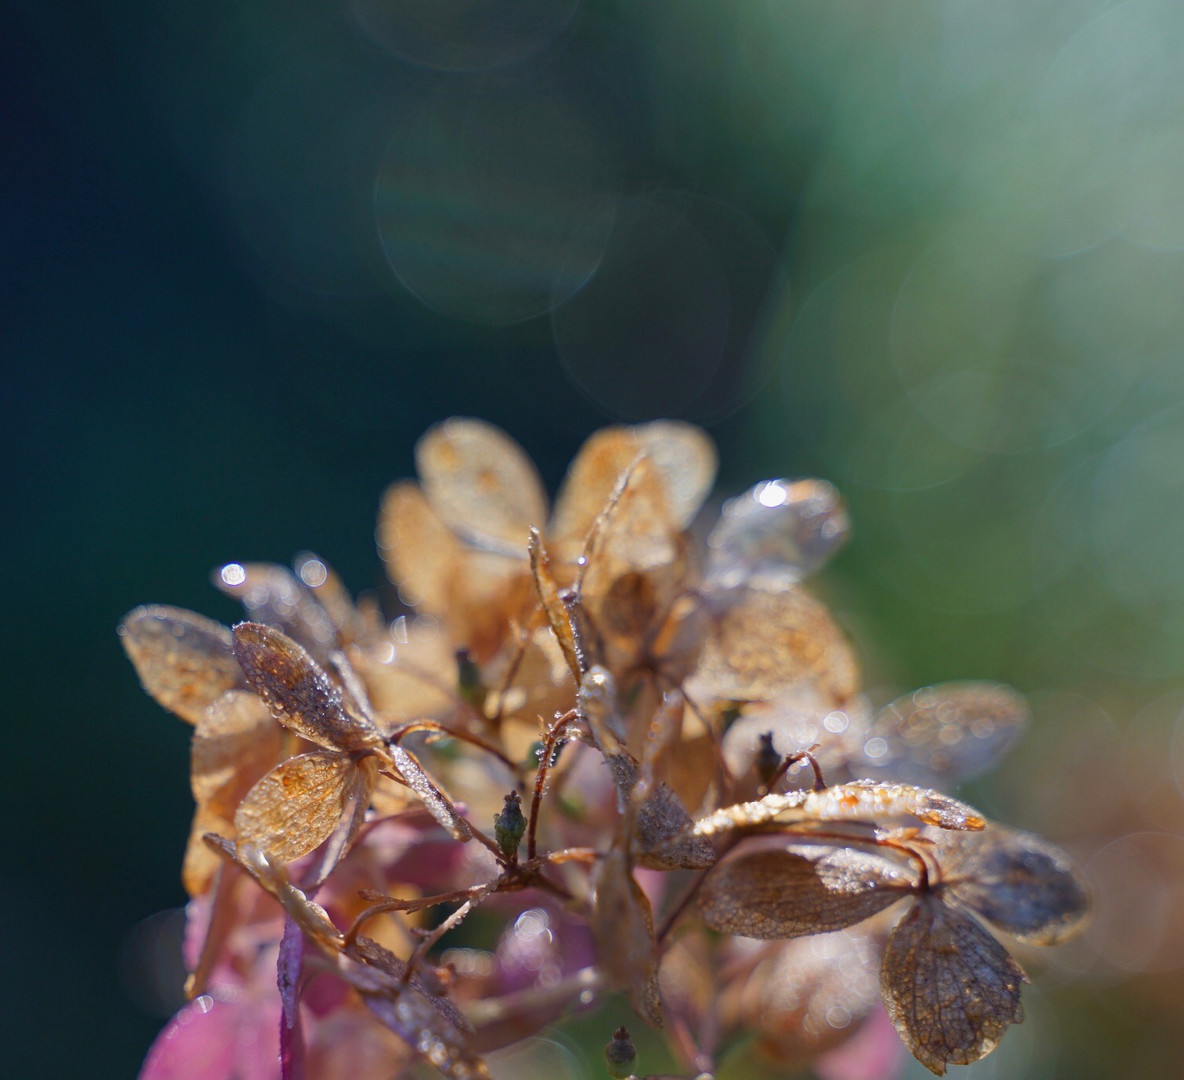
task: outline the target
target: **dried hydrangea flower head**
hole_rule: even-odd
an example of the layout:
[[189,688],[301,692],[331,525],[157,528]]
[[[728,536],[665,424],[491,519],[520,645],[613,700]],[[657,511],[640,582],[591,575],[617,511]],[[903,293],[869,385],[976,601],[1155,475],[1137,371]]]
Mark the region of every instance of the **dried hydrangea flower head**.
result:
[[[1065,855],[1042,839],[989,823],[976,809],[939,790],[988,769],[1011,747],[1028,718],[1023,700],[1006,686],[959,682],[919,690],[875,711],[862,695],[854,650],[828,610],[803,584],[845,541],[849,523],[839,495],[824,481],[767,480],[727,504],[701,550],[688,530],[715,478],[715,448],[701,430],[667,421],[595,433],[574,461],[552,510],[527,455],[505,434],[483,422],[456,418],[431,429],[416,448],[421,483],[398,483],[384,496],[379,534],[389,573],[412,612],[386,621],[373,603],[355,604],[323,561],[303,554],[294,567],[231,563],[214,575],[218,587],[242,600],[248,619],[230,630],[194,613],[154,605],[130,612],[119,631],[146,691],[194,727],[192,787],[197,807],[183,870],[189,908],[190,1004],[155,1043],[141,1075],[147,1080],[208,1076],[207,1065],[244,1078],[392,1078],[424,1062],[456,1080],[489,1076],[484,1056],[618,990],[642,1021],[665,1029],[689,1076],[707,1074],[746,1041],[790,1067],[832,1050],[861,1026],[877,1038],[876,999],[910,1051],[935,1074],[986,1055],[1021,1014],[1022,969],[987,927],[1029,944],[1056,944],[1082,924],[1089,901]],[[625,1028],[608,1041],[610,1069],[634,1068]],[[803,940],[827,942],[808,958]]]

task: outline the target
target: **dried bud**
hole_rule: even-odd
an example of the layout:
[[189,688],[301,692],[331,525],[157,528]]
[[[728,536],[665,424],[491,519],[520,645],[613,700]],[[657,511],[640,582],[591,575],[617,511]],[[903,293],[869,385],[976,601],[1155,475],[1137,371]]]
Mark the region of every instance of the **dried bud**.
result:
[[519,845],[525,833],[527,823],[521,809],[521,801],[518,792],[511,792],[504,797],[504,805],[502,811],[496,815],[494,820],[495,838],[500,849],[508,858],[515,859]]
[[768,789],[781,766],[782,758],[774,746],[772,731],[767,731],[759,736],[760,745],[754,763],[762,784]]
[[632,1065],[637,1056],[637,1052],[630,1038],[629,1031],[622,1025],[614,1031],[612,1038],[605,1046],[605,1055],[608,1066],[609,1074],[615,1080],[623,1080],[632,1074]]

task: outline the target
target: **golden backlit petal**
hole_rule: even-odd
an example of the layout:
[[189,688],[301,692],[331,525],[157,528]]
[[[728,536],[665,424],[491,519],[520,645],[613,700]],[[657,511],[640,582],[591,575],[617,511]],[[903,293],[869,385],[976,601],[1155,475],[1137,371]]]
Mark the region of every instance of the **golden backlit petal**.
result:
[[197,724],[208,705],[229,689],[245,685],[242,672],[232,652],[230,631],[219,623],[183,609],[160,605],[138,607],[124,618],[118,630],[122,644],[133,664],[144,688],[157,702],[191,724]]
[[912,1054],[937,1076],[945,1073],[948,1064],[970,1064],[992,1051],[1008,1026],[1023,1020],[1020,988],[1027,976],[1004,948],[971,917],[944,905],[935,896],[924,896],[908,911],[889,937],[882,962],[881,989],[887,1012]]
[[[198,805],[215,801],[223,813],[231,815],[243,795],[260,777],[276,764],[281,751],[283,731],[260,698],[254,692],[245,689],[228,691],[208,707],[197,725],[191,745],[191,788]],[[204,831],[221,831],[211,826]]]
[[777,591],[741,589],[727,595],[727,604],[714,620],[687,691],[694,699],[766,701],[796,690],[813,688],[829,706],[840,706],[859,690],[859,665],[846,638],[824,605],[799,586]]
[[268,563],[230,563],[213,573],[215,587],[242,603],[249,620],[277,629],[301,643],[319,662],[325,663],[330,653],[339,646],[337,626],[313,594],[284,566]]
[[547,518],[547,500],[535,468],[518,444],[501,430],[485,422],[467,418],[451,418],[430,429],[416,444],[417,468],[425,494],[439,518],[467,542],[523,556],[530,527],[543,528]]
[[234,836],[233,814],[226,814],[210,806],[200,804],[196,807],[187,843],[182,866],[182,883],[188,895],[194,897],[205,894],[211,886],[214,876],[223,861],[203,840],[205,834],[210,833]]
[[341,690],[302,646],[278,630],[256,623],[241,623],[233,628],[234,652],[249,683],[280,723],[312,742],[327,748],[351,751],[374,747],[382,743],[377,731],[362,717],[346,714]]
[[432,718],[437,719],[450,714],[457,708],[458,666],[455,647],[450,637],[435,620],[428,618],[401,618],[390,631],[364,648],[356,647],[349,651],[350,662],[363,682],[380,726],[388,732],[412,720]]
[[1068,856],[1056,846],[1032,834],[992,824],[981,834],[944,834],[938,838],[936,852],[942,867],[942,889],[998,928],[1026,942],[1039,945],[1054,945],[1074,935],[1084,924],[1090,908],[1089,895]]
[[340,821],[345,808],[347,785],[356,767],[348,755],[321,750],[292,757],[267,774],[251,788],[238,807],[234,818],[238,841],[259,849],[274,863],[288,863],[315,849],[331,834]]
[[911,785],[886,783],[863,780],[814,791],[797,791],[769,794],[758,800],[726,807],[695,822],[695,833],[706,836],[719,835],[739,830],[752,830],[767,826],[814,822],[863,822],[881,824],[896,818],[911,817],[943,829],[982,830],[986,821],[982,814],[968,805],[941,793]]
[[611,982],[626,989],[634,1009],[652,1026],[662,1027],[662,1012],[657,973],[658,967],[651,908],[648,900],[630,872],[624,851],[614,849],[601,860],[595,875],[595,897],[590,926],[595,942],[599,964]]
[[981,682],[956,682],[926,687],[897,699],[877,713],[864,739],[862,763],[898,780],[924,784],[936,782],[957,783],[977,776],[989,769],[1016,743],[1029,718],[1027,700],[1004,684]]
[[456,573],[461,552],[459,541],[432,509],[421,489],[413,483],[404,482],[390,486],[383,495],[377,532],[378,540],[390,580],[399,586],[401,599],[426,613],[441,617],[449,613],[453,577]]
[[736,854],[715,868],[705,879],[699,894],[700,911],[707,926],[720,932],[754,938],[781,939],[832,931],[856,924],[886,908],[914,889],[915,881],[908,872],[886,858],[856,849],[777,842],[774,846]]
[[610,427],[599,430],[588,438],[571,464],[556,503],[549,534],[557,540],[581,542],[608,500],[621,474],[642,455],[649,458],[660,475],[667,515],[674,529],[679,531],[687,527],[709,492],[714,480],[717,462],[714,444],[703,431],[692,425],[675,421],[656,421],[633,427]]

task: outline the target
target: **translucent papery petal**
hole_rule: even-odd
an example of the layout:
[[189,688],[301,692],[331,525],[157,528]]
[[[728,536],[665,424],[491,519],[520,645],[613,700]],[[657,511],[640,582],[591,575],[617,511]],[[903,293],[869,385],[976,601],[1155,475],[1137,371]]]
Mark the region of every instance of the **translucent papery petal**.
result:
[[611,982],[627,990],[632,1007],[652,1026],[662,1026],[661,1000],[657,975],[658,968],[651,907],[648,900],[630,872],[625,854],[615,849],[601,860],[595,875],[595,900],[590,925],[596,944],[599,965]]
[[518,444],[501,430],[485,422],[467,418],[452,418],[433,427],[416,444],[416,464],[425,494],[442,521],[469,543],[508,551],[515,555],[523,555],[530,527],[542,528],[547,518],[547,500],[535,468]]
[[234,836],[233,811],[223,811],[208,804],[199,803],[194,814],[182,866],[182,884],[190,897],[197,897],[207,892],[222,861],[202,840],[206,833]]
[[197,724],[191,747],[191,789],[198,804],[212,804],[224,814],[231,815],[244,794],[265,773],[276,764],[281,750],[283,732],[262,700],[254,693],[244,689],[227,691],[206,709]]
[[268,563],[231,563],[214,572],[213,583],[223,592],[242,603],[249,619],[281,631],[301,644],[321,663],[327,662],[329,654],[339,646],[337,627],[324,608],[308,589],[284,566]]
[[315,751],[288,759],[265,776],[249,791],[239,806],[234,819],[239,843],[250,845],[265,853],[271,862],[290,863],[316,848],[330,835],[341,820],[345,807],[348,783],[356,768],[348,755],[330,751]]
[[923,784],[942,782],[943,786],[970,779],[988,770],[1016,744],[1028,720],[1029,710],[1024,697],[1002,683],[960,682],[926,687],[897,699],[878,713],[866,733],[858,768],[872,769],[894,779]]
[[942,892],[951,895],[1000,929],[1030,944],[1053,945],[1070,937],[1082,927],[1090,909],[1089,897],[1068,856],[1055,846],[1034,835],[992,824],[982,834],[937,838],[936,854],[942,867]]
[[371,612],[362,613],[358,608],[339,577],[319,556],[309,552],[299,553],[292,564],[295,574],[308,593],[323,610],[336,631],[337,644],[341,646],[355,642],[378,629]]
[[326,748],[353,751],[381,745],[381,738],[371,724],[360,716],[347,714],[340,689],[302,646],[278,630],[256,623],[241,623],[233,628],[235,654],[249,683],[281,724],[308,740]]
[[[602,429],[588,438],[571,464],[556,503],[549,534],[557,542],[574,542],[578,547],[607,502],[621,474],[643,454],[650,459],[660,474],[670,521],[677,531],[685,529],[697,512],[713,483],[717,464],[714,444],[703,431],[689,424],[670,421],[656,421],[633,427],[613,427]],[[564,557],[575,557],[565,549]]]
[[699,894],[699,906],[704,922],[716,931],[748,937],[772,939],[787,938],[841,929],[865,920],[914,890],[915,881],[908,872],[886,858],[856,849],[779,843],[774,847],[738,853],[717,867],[705,879]]
[[1024,1019],[1019,990],[1027,977],[1005,949],[971,917],[944,905],[936,896],[921,896],[891,933],[884,951],[881,973],[881,987],[886,1010],[913,1056],[934,1073],[942,1076],[948,1064],[970,1064],[992,1051],[1008,1025]]
[[456,840],[467,841],[472,837],[472,831],[468,823],[458,812],[453,801],[446,795],[427,773],[414,755],[398,746],[390,748],[390,754],[400,774],[409,787],[418,795],[435,820],[446,829]]
[[157,702],[191,724],[197,724],[206,708],[227,690],[245,685],[242,672],[232,651],[230,631],[219,623],[183,609],[160,605],[138,607],[125,617],[118,629],[122,644],[133,664],[144,688]]
[[777,591],[813,575],[842,545],[849,535],[849,521],[844,503],[835,488],[824,480],[766,480],[724,504],[720,518],[708,537],[709,556],[707,585],[728,588],[746,584]]
[[350,649],[351,662],[364,683],[380,724],[387,732],[414,719],[440,718],[454,712],[457,707],[458,666],[455,648],[450,639],[432,619],[402,619],[385,636],[364,648]]
[[859,690],[859,668],[847,640],[825,607],[799,586],[777,591],[739,588],[714,599],[721,606],[707,634],[697,666],[686,688],[692,700],[768,700],[808,687],[815,689],[828,708],[840,706]]
[[449,528],[434,512],[421,489],[413,483],[405,482],[390,486],[383,495],[377,532],[379,544],[391,580],[400,587],[400,594],[405,603],[421,607],[423,611],[436,616],[445,616],[449,611],[453,580],[461,553],[461,546]]
[[899,817],[911,817],[943,829],[980,830],[985,826],[985,818],[970,806],[944,794],[910,785],[862,780],[814,791],[795,791],[782,794],[769,794],[758,800],[727,807],[696,821],[695,834],[709,836],[765,826],[815,822],[854,822],[879,823]]
[[846,1040],[859,1020],[879,1003],[878,977],[880,954],[879,934],[857,927],[782,941],[756,941],[736,937],[726,941],[725,962],[716,991],[723,1020],[727,1025],[744,1030],[757,1029],[760,1048],[775,1059],[781,1068],[812,1061],[819,1053]]

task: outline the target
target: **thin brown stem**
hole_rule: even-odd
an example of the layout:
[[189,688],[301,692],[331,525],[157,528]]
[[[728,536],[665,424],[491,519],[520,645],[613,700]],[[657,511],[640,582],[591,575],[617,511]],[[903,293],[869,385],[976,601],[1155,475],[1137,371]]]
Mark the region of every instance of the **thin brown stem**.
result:
[[527,861],[534,860],[537,855],[537,827],[548,771],[555,748],[562,734],[568,726],[578,719],[578,713],[573,709],[557,718],[545,734],[539,764],[537,770],[527,829]]

